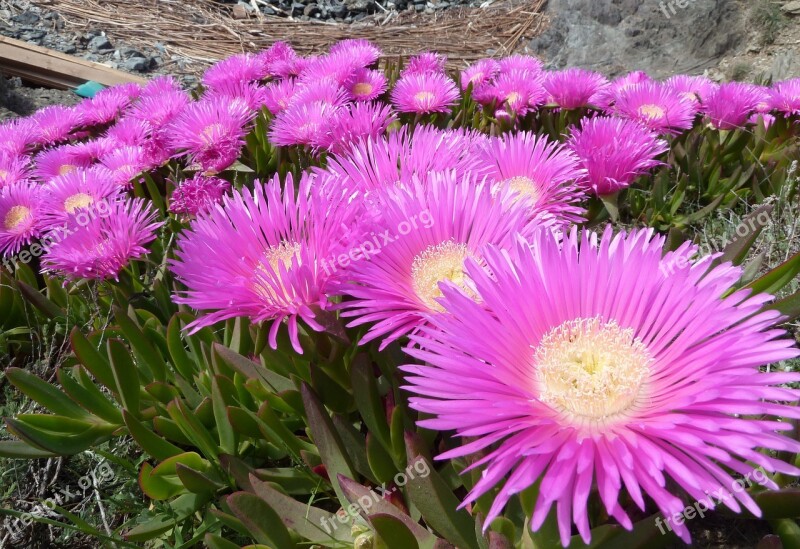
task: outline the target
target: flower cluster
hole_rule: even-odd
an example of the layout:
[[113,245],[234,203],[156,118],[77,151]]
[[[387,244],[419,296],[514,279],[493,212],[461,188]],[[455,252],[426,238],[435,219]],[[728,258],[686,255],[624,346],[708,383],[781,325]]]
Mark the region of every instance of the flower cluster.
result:
[[[417,363],[402,367],[411,407],[426,415],[420,426],[454,433],[465,440],[438,457],[444,459],[477,455],[471,466],[484,471],[463,502],[465,507],[498,488],[483,524],[488,527],[514,495],[538,483],[541,489],[529,525],[537,531],[554,505],[562,544],[569,545],[573,528],[590,544],[589,495],[595,485],[605,513],[630,530],[632,503],[643,510],[650,501],[666,516],[682,510],[681,493],[714,505],[705,494],[756,468],[799,475],[797,468],[756,449],[800,452],[800,443],[780,433],[792,425],[768,418],[798,418],[799,391],[782,387],[800,375],[761,371],[759,367],[800,354],[774,327],[780,315],[761,308],[772,297],[734,290],[742,270],[698,255],[689,243],[664,256],[664,238],[648,230],[590,232],[577,227],[597,200],[622,191],[665,162],[675,137],[701,124],[710,132],[727,132],[800,114],[800,81],[781,82],[770,88],[681,76],[661,82],[635,72],[613,81],[587,70],[545,71],[537,58],[523,55],[480,60],[452,79],[444,56],[423,52],[395,71],[380,70],[381,50],[365,40],[345,40],[319,56],[303,57],[280,41],[263,52],[235,55],[211,67],[204,75],[202,92],[194,98],[169,77],[106,89],[75,107],[49,107],[30,117],[0,125],[0,255],[11,256],[38,239],[47,240],[41,270],[68,279],[117,279],[131,261],[143,258],[164,225],[176,233],[160,243],[162,277],[174,276],[174,302],[197,311],[190,332],[239,316],[269,327],[267,342],[276,349],[283,329],[297,354],[336,318],[359,330],[361,346],[376,342],[378,351],[399,342]],[[545,111],[570,122],[557,132],[537,122]],[[724,504],[759,512],[747,492]],[[465,104],[494,131],[465,122]],[[675,273],[662,267],[678,258],[689,267]],[[676,532],[688,542],[688,529],[677,525]]]

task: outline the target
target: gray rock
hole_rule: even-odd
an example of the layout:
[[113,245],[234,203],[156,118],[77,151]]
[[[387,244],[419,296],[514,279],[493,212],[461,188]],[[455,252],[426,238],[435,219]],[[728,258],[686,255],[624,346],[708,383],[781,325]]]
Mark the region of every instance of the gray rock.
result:
[[775,82],[800,76],[800,58],[793,50],[787,50],[776,53],[774,56],[770,72],[771,79]]
[[700,73],[705,69],[715,65],[724,54],[744,47],[745,33],[745,5],[727,0],[693,0],[684,8],[675,7],[674,13],[668,6],[676,0],[665,0],[662,11],[657,1],[619,0],[600,2],[593,0],[549,0],[546,11],[552,21],[548,29],[530,43],[529,50],[545,58],[548,68],[581,67],[596,70],[614,76],[633,70],[644,70],[655,77],[666,77],[676,73]]
[[139,72],[144,72],[150,69],[151,64],[151,60],[143,57],[133,57],[126,60],[120,64],[120,67],[125,70]]
[[39,15],[31,11],[25,11],[21,13],[12,17],[11,16],[11,21],[23,25],[33,25],[37,23],[40,19]]
[[781,11],[787,14],[792,15],[800,15],[800,1],[794,1],[789,2],[781,7]]
[[90,51],[97,53],[105,53],[114,48],[111,43],[107,37],[102,35],[92,37],[87,46]]

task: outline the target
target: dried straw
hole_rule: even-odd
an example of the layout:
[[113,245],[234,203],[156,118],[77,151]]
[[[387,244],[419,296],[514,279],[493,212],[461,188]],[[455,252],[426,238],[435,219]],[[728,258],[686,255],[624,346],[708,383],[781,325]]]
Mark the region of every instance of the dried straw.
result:
[[278,40],[288,41],[302,54],[320,53],[337,40],[359,36],[374,41],[390,56],[405,55],[426,50],[434,50],[447,55],[452,66],[462,66],[466,62],[488,56],[502,56],[516,50],[525,39],[536,36],[547,19],[541,12],[546,0],[502,0],[481,8],[458,7],[436,12],[432,15],[404,12],[370,16],[368,21],[349,24],[314,21],[301,21],[275,16],[254,15],[248,19],[233,19],[228,6],[209,0],[32,0],[33,4],[58,12],[70,28],[77,31],[99,28],[105,30],[112,39],[121,40],[135,46],[151,46],[156,42],[163,44],[172,60],[183,59],[181,63],[186,72],[195,72],[212,62],[236,53],[263,49]]

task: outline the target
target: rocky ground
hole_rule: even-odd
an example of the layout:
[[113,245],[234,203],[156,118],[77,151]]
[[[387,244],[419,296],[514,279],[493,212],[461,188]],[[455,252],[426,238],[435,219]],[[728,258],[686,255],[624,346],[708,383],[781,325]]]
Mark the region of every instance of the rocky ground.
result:
[[218,0],[223,4],[233,5],[233,16],[244,18],[256,12],[266,15],[274,15],[302,20],[316,19],[347,23],[361,21],[373,14],[397,11],[412,11],[430,13],[458,5],[479,6],[485,0],[380,0],[252,0],[248,2],[242,0]]

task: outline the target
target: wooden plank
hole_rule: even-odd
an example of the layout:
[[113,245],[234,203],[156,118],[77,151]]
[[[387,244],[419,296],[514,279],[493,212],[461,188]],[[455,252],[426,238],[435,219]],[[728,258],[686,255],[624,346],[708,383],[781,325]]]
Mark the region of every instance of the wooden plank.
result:
[[108,86],[129,82],[146,83],[146,79],[93,62],[68,55],[52,50],[10,38],[0,36],[0,71],[9,76],[17,76],[31,83],[61,89],[72,89],[88,81],[95,81]]

